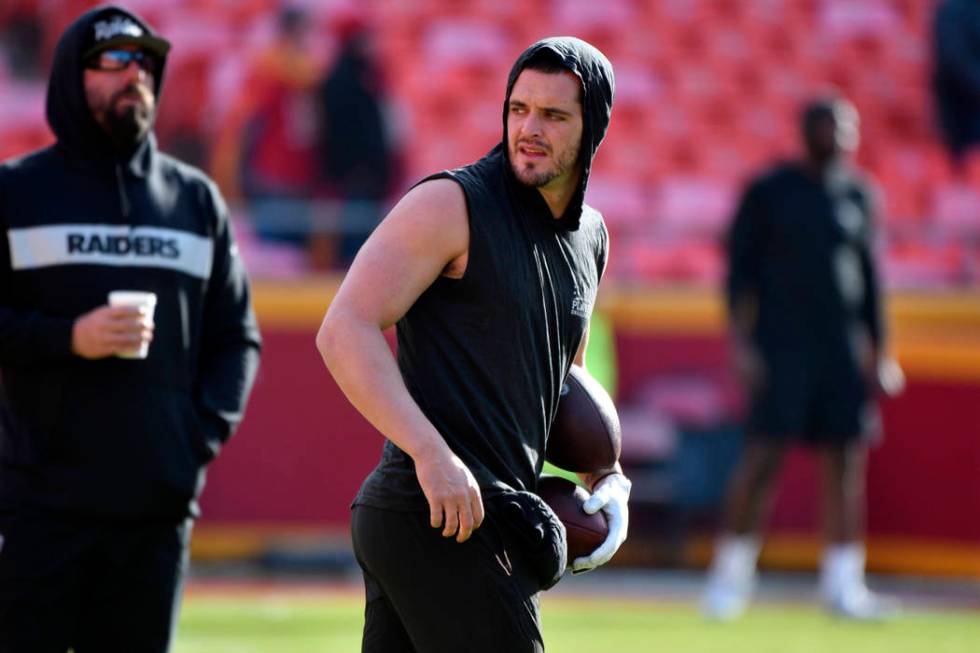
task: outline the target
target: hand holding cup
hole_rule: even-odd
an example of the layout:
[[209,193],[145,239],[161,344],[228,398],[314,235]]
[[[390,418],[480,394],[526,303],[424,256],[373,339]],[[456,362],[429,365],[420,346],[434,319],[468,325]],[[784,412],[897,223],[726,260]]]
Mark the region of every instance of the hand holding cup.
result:
[[81,357],[89,359],[97,359],[115,355],[122,358],[143,359],[147,357],[154,327],[153,317],[157,296],[153,293],[136,291],[114,291],[109,294],[109,304],[96,308],[76,319],[72,334],[72,351]]

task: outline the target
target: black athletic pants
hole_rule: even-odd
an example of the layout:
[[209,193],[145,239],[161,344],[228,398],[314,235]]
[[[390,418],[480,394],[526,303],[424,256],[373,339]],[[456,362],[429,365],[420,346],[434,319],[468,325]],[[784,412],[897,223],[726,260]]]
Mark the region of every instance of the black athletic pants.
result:
[[428,513],[390,511],[359,505],[353,509],[352,534],[355,553],[364,573],[366,592],[365,622],[362,646],[362,653],[537,653],[544,652],[538,617],[539,606],[537,581],[517,547],[507,542],[489,515],[468,541],[461,544],[441,536],[441,530],[430,527]]
[[65,653],[71,647],[75,653],[164,653],[169,650],[177,614],[191,528],[191,520],[129,523],[94,520],[81,516],[24,508],[0,514],[0,653]]

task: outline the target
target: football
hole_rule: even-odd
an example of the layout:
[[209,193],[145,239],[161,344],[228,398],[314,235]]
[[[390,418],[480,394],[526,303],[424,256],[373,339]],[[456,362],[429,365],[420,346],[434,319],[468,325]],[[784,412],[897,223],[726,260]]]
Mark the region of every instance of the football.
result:
[[573,472],[590,473],[610,467],[619,459],[621,448],[621,430],[618,414],[611,398],[599,382],[581,367],[573,364],[562,389],[556,414],[547,440],[545,459],[560,468]]
[[542,476],[538,482],[538,494],[552,509],[565,526],[567,534],[568,564],[579,557],[588,556],[603,543],[608,534],[608,526],[605,516],[601,510],[592,515],[587,514],[582,507],[589,496],[586,490],[569,480],[555,476]]

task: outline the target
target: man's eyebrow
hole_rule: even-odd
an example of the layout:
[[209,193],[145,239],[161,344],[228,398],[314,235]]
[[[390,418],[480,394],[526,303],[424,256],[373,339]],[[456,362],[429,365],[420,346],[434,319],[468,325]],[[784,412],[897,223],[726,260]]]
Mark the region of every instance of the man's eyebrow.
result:
[[544,111],[554,114],[558,114],[569,117],[572,116],[572,113],[563,109],[556,107],[544,107]]
[[[557,107],[543,107],[542,110],[548,113],[557,114],[570,117],[573,113]],[[528,105],[522,101],[516,100],[509,100],[509,106],[521,108],[526,108]]]

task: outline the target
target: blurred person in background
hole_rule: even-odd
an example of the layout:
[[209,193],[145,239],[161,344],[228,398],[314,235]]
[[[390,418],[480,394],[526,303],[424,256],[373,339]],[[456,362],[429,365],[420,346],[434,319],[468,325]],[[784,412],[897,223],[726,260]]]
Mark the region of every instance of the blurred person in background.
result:
[[[192,524],[207,467],[240,421],[258,364],[259,336],[245,275],[220,192],[208,176],[157,150],[153,127],[170,45],[136,15],[110,5],[84,14],[68,27],[57,46],[48,88],[47,116],[57,144],[0,165],[0,412],[0,629],[0,651],[167,652],[176,620]],[[155,293],[155,310],[107,305],[107,294],[122,289]]]
[[241,91],[218,134],[213,155],[213,165],[218,182],[233,198],[246,200],[255,230],[259,238],[305,248],[308,243],[311,222],[310,203],[315,185],[317,169],[317,128],[314,90],[322,75],[322,63],[309,45],[310,20],[304,8],[286,4],[278,14],[274,39],[255,57]]
[[20,2],[0,2],[0,81],[5,74],[26,79],[30,79],[41,74],[42,64],[41,59],[43,28],[32,3]]
[[859,116],[851,103],[837,96],[815,100],[802,111],[801,126],[805,155],[800,162],[780,164],[751,183],[741,201],[728,238],[727,300],[733,361],[751,401],[746,448],[729,488],[722,537],[718,540],[702,604],[706,617],[730,620],[745,611],[754,587],[762,528],[768,516],[782,460],[789,446],[799,442],[813,447],[821,456],[827,544],[820,569],[820,593],[825,606],[837,615],[860,619],[882,618],[896,612],[895,602],[868,591],[864,575],[864,480],[868,446],[880,436],[880,419],[873,401],[876,393],[896,394],[904,383],[900,368],[887,354],[881,296],[873,248],[876,201],[872,186],[849,161],[859,142]]
[[940,127],[954,164],[959,167],[968,152],[980,145],[980,0],[944,0],[936,6],[933,34],[934,66],[932,83]]
[[348,266],[363,243],[380,220],[385,201],[392,189],[396,172],[396,162],[392,141],[385,118],[383,78],[372,52],[373,46],[367,26],[352,18],[340,28],[341,49],[332,69],[318,88],[319,126],[320,133],[319,156],[320,179],[328,196],[335,199],[338,205],[339,244],[336,262],[343,268]]
[[[564,380],[572,364],[583,365],[590,318],[607,256],[608,235],[601,215],[583,202],[594,157],[608,127],[614,87],[611,63],[597,49],[581,40],[565,37],[542,40],[524,51],[511,69],[503,108],[504,139],[479,162],[424,179],[397,204],[361,248],[324,318],[316,343],[329,370],[353,405],[387,438],[380,463],[365,480],[354,502],[351,527],[355,553],[365,575],[366,599],[363,651],[542,652],[538,592],[555,584],[566,568],[565,527],[535,493],[544,461],[544,448]],[[592,492],[585,509],[609,516],[610,536],[593,554],[570,561],[571,569],[584,572],[608,561],[626,538],[629,483],[618,465],[582,478]],[[397,322],[397,362],[384,338],[383,331]]]

